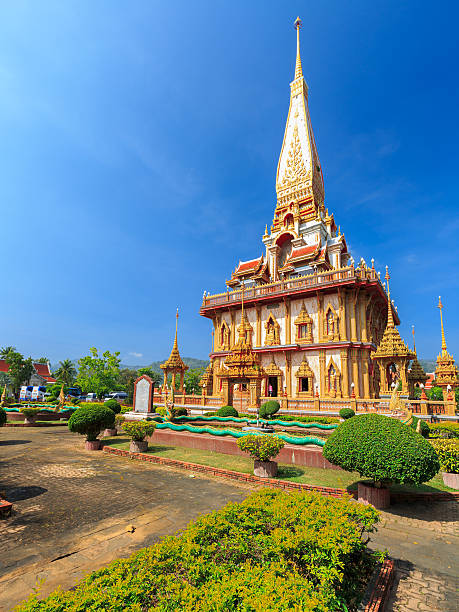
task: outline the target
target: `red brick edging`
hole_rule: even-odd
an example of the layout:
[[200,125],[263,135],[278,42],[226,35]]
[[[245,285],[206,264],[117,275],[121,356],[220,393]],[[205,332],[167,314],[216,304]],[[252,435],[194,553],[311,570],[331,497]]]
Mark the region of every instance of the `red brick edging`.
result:
[[10,516],[11,514],[12,509],[13,505],[12,503],[0,498],[0,518],[6,518]]
[[369,601],[365,608],[365,612],[383,612],[394,576],[394,563],[392,560],[386,559],[383,563],[379,571],[379,573],[372,590]]
[[[314,490],[326,495],[334,497],[339,497],[347,493],[356,499],[358,491],[348,492],[346,489],[325,487],[287,481],[278,479],[260,478],[252,474],[248,474],[235,471],[198,464],[191,463],[179,460],[158,456],[148,453],[131,453],[130,451],[104,446],[103,451],[108,453],[163,465],[185,469],[227,478],[244,482],[267,485],[287,490]],[[449,501],[454,500],[459,501],[459,492],[437,492],[435,493],[423,492],[417,493],[391,493],[391,502],[412,501]]]

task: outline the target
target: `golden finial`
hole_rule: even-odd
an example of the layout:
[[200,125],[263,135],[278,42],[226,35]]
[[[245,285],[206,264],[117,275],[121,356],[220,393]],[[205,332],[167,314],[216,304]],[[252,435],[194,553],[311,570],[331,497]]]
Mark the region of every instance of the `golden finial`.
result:
[[394,325],[391,300],[390,295],[389,281],[390,277],[388,269],[388,266],[386,266],[386,273],[385,277],[387,284],[388,307],[388,312],[387,327],[393,329]]
[[415,338],[415,327],[416,326],[412,325],[412,329],[413,341],[414,352],[416,353]]
[[268,232],[268,228],[267,223],[265,229],[265,234],[263,235],[267,236],[269,235]]
[[442,343],[442,356],[447,355],[447,348],[445,338],[443,320],[442,312],[443,306],[441,300],[441,296],[439,296],[439,300],[438,307],[440,310],[441,325]]
[[297,52],[295,70],[295,79],[301,78],[303,76],[302,69],[300,54],[300,42],[299,31],[302,26],[302,21],[298,16],[294,22],[294,26],[297,31]]
[[177,348],[177,341],[178,323],[179,314],[179,310],[177,307],[176,318],[176,323],[175,336],[173,348]]

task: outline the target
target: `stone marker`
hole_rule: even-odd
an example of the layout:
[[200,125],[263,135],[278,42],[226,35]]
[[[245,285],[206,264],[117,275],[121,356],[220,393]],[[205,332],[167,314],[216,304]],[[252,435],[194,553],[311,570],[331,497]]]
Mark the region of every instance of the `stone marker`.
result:
[[153,396],[154,382],[148,375],[143,375],[137,379],[134,384],[134,389],[133,408],[135,413],[153,413]]

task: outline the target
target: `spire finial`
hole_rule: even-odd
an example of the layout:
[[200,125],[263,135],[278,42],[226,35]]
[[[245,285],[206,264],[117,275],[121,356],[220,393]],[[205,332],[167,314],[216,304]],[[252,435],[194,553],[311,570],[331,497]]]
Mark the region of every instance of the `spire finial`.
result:
[[177,348],[177,340],[178,322],[179,314],[179,310],[177,307],[176,318],[176,327],[175,331],[174,348]]
[[387,327],[389,328],[393,328],[394,326],[392,307],[390,296],[389,280],[390,278],[388,267],[387,265],[386,267],[386,273],[385,277],[387,284],[388,306],[388,310]]
[[442,343],[442,355],[446,355],[447,353],[447,348],[445,338],[443,320],[442,312],[443,306],[441,300],[441,296],[439,296],[439,300],[438,307],[440,310],[441,325]]
[[294,26],[297,31],[297,50],[295,70],[295,79],[303,77],[301,61],[300,52],[300,42],[299,31],[302,26],[302,21],[298,16],[294,22]]
[[416,326],[412,325],[412,329],[413,341],[414,352],[416,353],[415,336],[415,327]]

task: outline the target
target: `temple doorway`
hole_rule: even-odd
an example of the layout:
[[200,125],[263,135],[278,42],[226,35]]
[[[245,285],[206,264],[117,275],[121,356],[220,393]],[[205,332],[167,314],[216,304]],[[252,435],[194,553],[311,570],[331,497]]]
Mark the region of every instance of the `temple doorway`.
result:
[[268,396],[271,397],[278,397],[278,376],[269,376],[268,379]]

